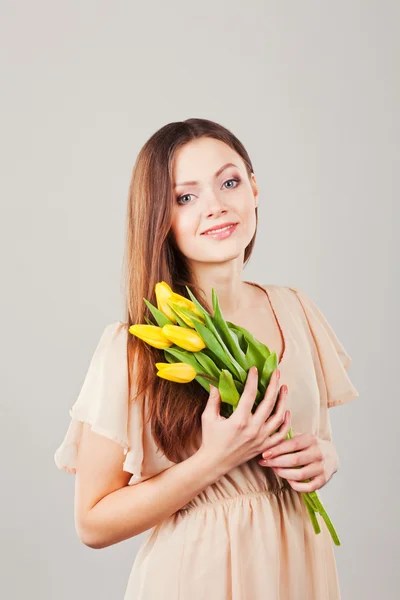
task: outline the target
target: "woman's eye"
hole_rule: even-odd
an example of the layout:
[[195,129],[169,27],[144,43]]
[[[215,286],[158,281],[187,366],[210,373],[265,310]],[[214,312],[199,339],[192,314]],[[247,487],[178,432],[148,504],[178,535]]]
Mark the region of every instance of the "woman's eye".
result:
[[[183,202],[183,199],[191,196],[193,194],[185,194],[177,197],[177,202],[181,204],[186,204],[189,202]],[[226,181],[225,181],[223,185],[224,185],[230,182],[234,182],[237,184],[241,181],[240,180],[236,178],[232,178]],[[234,186],[227,189],[233,189],[237,187],[237,185],[236,185]]]
[[[233,182],[239,183],[239,179],[235,178],[232,178],[230,179],[223,183],[225,184],[222,185],[225,185],[226,183]],[[236,187],[238,186],[233,186]]]
[[[177,198],[177,202],[180,203],[181,203],[182,199],[186,197],[191,196],[191,194],[186,194],[182,195]],[[183,204],[186,204],[186,202],[183,202]]]

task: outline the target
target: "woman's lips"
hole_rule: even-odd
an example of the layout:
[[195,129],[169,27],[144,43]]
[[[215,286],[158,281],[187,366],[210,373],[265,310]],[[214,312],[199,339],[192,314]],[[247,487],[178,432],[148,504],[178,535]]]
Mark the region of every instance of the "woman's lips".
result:
[[215,239],[224,239],[229,237],[233,234],[236,229],[238,224],[237,224],[218,230],[214,230],[203,234],[201,235]]

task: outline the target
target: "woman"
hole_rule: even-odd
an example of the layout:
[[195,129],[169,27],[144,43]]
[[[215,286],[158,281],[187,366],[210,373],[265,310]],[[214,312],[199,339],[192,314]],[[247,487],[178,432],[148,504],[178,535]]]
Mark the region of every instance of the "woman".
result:
[[[298,289],[270,284],[262,285],[242,280],[242,272],[253,251],[257,226],[258,191],[250,158],[240,141],[223,126],[201,118],[166,124],[150,138],[139,153],[133,172],[128,203],[125,264],[126,321],[107,324],[94,353],[82,389],[70,413],[72,418],[64,440],[55,455],[57,467],[76,474],[75,519],[79,539],[91,548],[103,548],[150,530],[135,559],[124,600],[266,600],[337,600],[340,596],[332,539],[320,517],[321,534],[316,535],[299,492],[317,490],[327,483],[338,468],[338,457],[332,439],[328,408],[359,396],[346,373],[351,360],[315,303]],[[278,354],[279,362],[263,400],[252,415],[258,375],[250,370],[237,410],[227,419],[220,415],[220,396],[215,389],[208,395],[196,381],[183,385],[155,377],[154,363],[165,360],[162,352],[145,344],[129,333],[127,327],[151,317],[143,298],[155,303],[155,283],[165,280],[175,291],[187,297],[186,284],[211,313],[211,288],[215,287],[225,319],[244,327]],[[296,434],[292,440],[284,440],[291,425]],[[272,457],[263,461],[262,452],[272,451]]]

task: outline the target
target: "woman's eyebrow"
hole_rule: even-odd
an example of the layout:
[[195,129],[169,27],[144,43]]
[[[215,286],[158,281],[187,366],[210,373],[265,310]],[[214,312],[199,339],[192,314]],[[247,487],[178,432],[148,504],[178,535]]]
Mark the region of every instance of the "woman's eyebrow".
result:
[[[218,177],[225,169],[231,166],[238,168],[234,163],[227,163],[217,170],[218,171],[214,174],[214,178]],[[196,185],[200,182],[196,181],[185,181],[187,182],[175,183],[174,182],[174,187],[183,186]]]

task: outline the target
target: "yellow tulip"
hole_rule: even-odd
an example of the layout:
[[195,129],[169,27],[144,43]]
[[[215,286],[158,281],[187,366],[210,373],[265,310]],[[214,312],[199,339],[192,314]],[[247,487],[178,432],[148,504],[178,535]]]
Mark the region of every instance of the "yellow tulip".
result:
[[129,327],[129,332],[150,345],[158,349],[162,349],[170,347],[172,343],[165,335],[162,328],[154,325],[136,324]]
[[200,317],[198,312],[194,313],[190,310],[190,317],[189,313],[184,313],[181,309],[182,307],[185,311],[189,310],[181,305],[183,304],[178,304],[169,300],[168,303],[170,307],[174,309],[174,310],[187,326],[194,329],[195,327],[193,323],[193,320],[199,321],[204,324],[205,320],[201,314]]
[[180,362],[182,363],[155,363],[158,370],[157,375],[162,378],[172,381],[180,383],[186,383],[190,382],[195,378],[197,374],[195,369],[190,365],[186,363]]
[[204,322],[204,318],[202,314],[197,308],[195,304],[190,300],[176,293],[172,292],[171,299],[169,300],[173,302],[178,305],[179,305],[193,313],[198,317]]
[[205,343],[197,332],[180,326],[167,324],[163,326],[162,330],[164,334],[171,342],[184,349],[192,352],[196,352],[206,347]]
[[174,323],[178,322],[177,321],[176,317],[169,306],[167,302],[171,297],[173,293],[172,289],[170,287],[166,282],[162,281],[163,282],[158,282],[155,286],[155,292],[157,304],[157,308],[165,315]]

